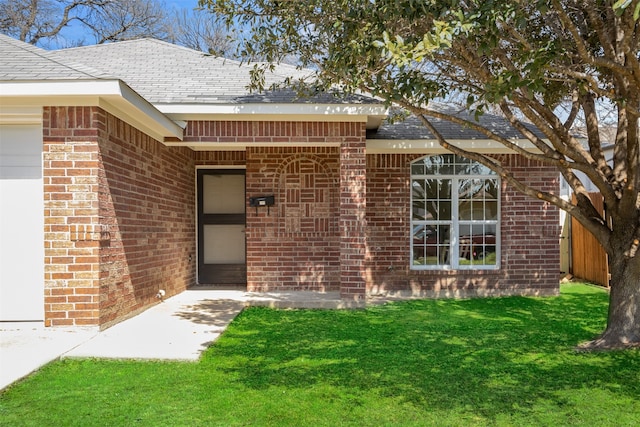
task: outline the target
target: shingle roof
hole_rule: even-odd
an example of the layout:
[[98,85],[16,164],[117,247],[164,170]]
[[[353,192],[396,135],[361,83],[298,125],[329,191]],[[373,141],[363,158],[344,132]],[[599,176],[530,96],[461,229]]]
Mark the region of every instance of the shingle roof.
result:
[[[324,95],[320,97],[297,99],[295,92],[291,90],[268,91],[263,93],[251,93],[247,88],[250,82],[250,70],[254,65],[217,57],[159,40],[146,38],[128,41],[60,50],[52,52],[55,57],[66,62],[71,61],[84,62],[120,78],[149,101],[154,104],[172,104],[177,103],[198,104],[245,103],[283,103],[294,102],[317,103],[344,103],[345,99]],[[286,77],[293,76],[300,78],[309,75],[309,71],[302,71],[288,65],[278,65],[273,72],[267,72],[265,78],[267,87],[274,83],[281,83]],[[372,99],[363,97],[359,102]],[[354,102],[355,98],[350,98],[348,102]]]
[[[434,140],[435,138],[416,116],[410,116],[403,120],[395,123],[385,120],[381,126],[376,130],[368,132],[367,139],[390,140]],[[476,123],[506,139],[520,139],[524,136],[519,132],[503,117],[492,114],[484,114],[478,117],[477,121],[468,111],[443,104],[429,104],[430,107],[440,112],[461,118],[467,121]],[[487,136],[469,127],[462,126],[442,119],[428,118],[446,140],[487,140]],[[541,138],[547,138],[532,126],[526,125]]]
[[0,64],[0,81],[65,80],[77,80],[111,78],[107,74],[81,64],[72,64],[60,61],[50,52],[4,35],[0,33],[0,50],[2,57]]
[[[119,79],[123,81],[152,104],[245,104],[268,103],[325,103],[330,104],[351,103],[380,103],[376,99],[364,96],[337,97],[332,94],[325,94],[309,98],[298,98],[293,90],[282,89],[260,93],[253,93],[247,88],[250,82],[249,71],[254,65],[216,57],[207,54],[154,39],[144,39],[52,51],[47,51],[0,34],[0,54],[4,58],[0,63],[0,81],[76,80]],[[398,123],[384,122],[377,130],[368,132],[367,138],[374,140],[434,140],[433,135],[425,128],[417,117],[411,116]],[[432,119],[433,123],[447,140],[487,140],[486,136],[468,127],[460,126],[444,120]],[[486,114],[479,117],[478,123],[505,138],[523,138],[503,117]],[[266,84],[278,83],[290,76],[305,77],[305,72],[288,65],[278,65],[273,72],[266,75]],[[473,117],[466,111],[443,104],[436,104],[436,109],[474,122]]]

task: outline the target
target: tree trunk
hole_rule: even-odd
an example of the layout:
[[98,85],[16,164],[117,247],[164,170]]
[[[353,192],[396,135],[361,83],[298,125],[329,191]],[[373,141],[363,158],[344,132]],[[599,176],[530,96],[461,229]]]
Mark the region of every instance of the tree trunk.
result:
[[592,341],[581,344],[578,348],[582,350],[604,350],[640,347],[640,251],[629,254],[629,245],[626,250],[620,249],[609,258],[609,266],[611,277],[611,284],[607,327],[601,336]]

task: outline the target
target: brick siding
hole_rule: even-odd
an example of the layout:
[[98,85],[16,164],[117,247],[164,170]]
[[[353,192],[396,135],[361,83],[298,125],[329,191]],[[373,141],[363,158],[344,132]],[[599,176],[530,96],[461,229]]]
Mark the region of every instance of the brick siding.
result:
[[269,209],[261,208],[247,208],[247,276],[248,289],[254,291],[296,290],[337,291],[340,287],[340,237],[338,231],[339,210],[337,192],[338,149],[334,147],[294,148],[251,148],[247,150],[247,197],[274,194],[276,205]]
[[360,141],[345,141],[340,148],[340,245],[341,297],[345,299],[363,299],[365,295],[367,282],[366,262],[369,254],[366,233],[367,224],[366,220],[367,198],[366,175],[366,143],[364,139]]
[[[246,210],[247,289],[251,291],[340,291],[342,298],[359,299],[365,295],[400,291],[425,296],[494,295],[557,292],[559,263],[558,209],[521,195],[502,183],[501,268],[496,271],[416,271],[410,269],[410,162],[421,156],[401,154],[366,155],[364,123],[260,122],[188,122],[184,141],[241,144],[236,151],[192,151],[185,147],[167,147],[97,107],[48,108],[44,110],[45,258],[45,316],[47,325],[93,325],[108,326],[155,303],[157,290],[165,289],[169,297],[196,283],[195,167],[246,167],[246,197],[275,195],[275,207]],[[557,191],[557,172],[514,155],[500,156],[525,182],[542,190]],[[245,150],[243,143],[255,144]]]
[[[368,292],[373,294],[401,292],[425,296],[461,296],[527,294],[555,294],[558,290],[559,264],[559,210],[548,203],[538,201],[517,192],[503,182],[501,196],[501,265],[499,270],[445,271],[419,271],[410,269],[410,163],[422,155],[387,154],[367,156],[367,213],[369,248],[371,255],[368,265],[371,275]],[[559,192],[558,175],[553,169],[532,163],[516,155],[501,156],[501,161],[513,171],[514,175],[530,185],[544,191]]]
[[[269,143],[323,141],[341,143],[342,147],[255,147],[235,152],[197,152],[197,165],[243,165],[243,155],[247,171],[247,197],[275,194],[276,204],[272,209],[247,210],[247,259],[248,289],[254,291],[299,290],[340,291],[344,298],[361,298],[365,290],[371,294],[400,291],[433,296],[495,295],[532,293],[548,294],[557,292],[559,255],[558,244],[558,210],[548,205],[521,195],[503,183],[502,196],[501,269],[493,271],[416,271],[409,268],[410,216],[409,164],[420,155],[366,155],[366,181],[364,165],[364,144],[356,135],[341,131],[338,124],[282,123],[278,124],[234,122],[192,123],[187,127],[188,141]],[[533,186],[542,190],[557,191],[558,182],[554,171],[513,155],[501,159],[511,166],[515,174]]]
[[45,321],[47,325],[95,325],[106,326],[132,315],[157,301],[155,296],[160,288],[169,296],[180,292],[195,282],[194,164],[192,152],[184,148],[168,148],[97,107],[44,108],[43,134],[44,138],[45,229]]
[[[246,230],[247,246],[247,288],[251,291],[281,291],[286,290],[343,291],[344,297],[362,297],[365,290],[363,268],[365,249],[363,245],[364,234],[355,238],[353,232],[359,230],[346,210],[353,197],[359,200],[359,209],[364,213],[364,145],[365,129],[363,123],[267,122],[190,122],[185,132],[185,142],[252,143],[262,145],[275,144],[279,147],[252,147],[243,152],[196,152],[196,164],[206,166],[242,165],[241,155],[245,153],[246,179],[246,197],[274,194],[276,204],[272,209],[247,210]],[[351,157],[353,161],[340,162],[341,145],[346,149],[344,159]],[[356,194],[349,185],[357,183],[361,192]],[[358,221],[364,221],[364,214],[360,214]]]

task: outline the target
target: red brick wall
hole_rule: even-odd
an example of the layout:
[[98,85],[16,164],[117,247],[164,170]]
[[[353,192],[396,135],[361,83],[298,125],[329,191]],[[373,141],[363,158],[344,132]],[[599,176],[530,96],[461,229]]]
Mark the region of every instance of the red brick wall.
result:
[[[505,274],[509,288],[517,288],[523,286],[543,290],[551,289],[557,291],[559,284],[560,261],[559,240],[560,233],[558,208],[548,203],[539,201],[518,192],[503,183],[502,210],[502,246],[503,262],[509,267]],[[559,194],[559,173],[553,168],[544,166],[515,155],[501,157],[502,162],[508,164],[515,176],[534,188]]]
[[370,256],[366,233],[367,228],[366,213],[367,206],[366,165],[366,143],[364,139],[341,143],[340,152],[340,255],[341,297],[345,299],[351,299],[360,300],[365,298],[368,276],[366,263]]
[[368,266],[371,275],[368,285],[368,291],[375,293],[389,290],[408,289],[409,283],[409,247],[410,239],[409,235],[410,199],[410,172],[409,163],[414,156],[386,154],[388,155],[367,155],[367,233],[370,255]]
[[[409,249],[410,163],[421,155],[366,155],[366,180],[364,180],[364,149],[359,128],[346,130],[337,124],[237,122],[194,122],[187,127],[187,140],[230,143],[239,142],[281,144],[327,141],[336,147],[257,147],[235,152],[196,152],[196,163],[200,165],[247,165],[247,197],[275,194],[276,205],[268,211],[264,208],[247,210],[247,243],[248,289],[255,291],[291,290],[340,290],[344,298],[360,297],[365,287],[371,293],[401,290],[423,295],[452,295],[527,293],[552,293],[557,291],[559,255],[557,242],[558,224],[558,209],[520,195],[503,183],[502,198],[502,254],[500,271],[453,271],[443,272],[410,270]],[[537,188],[557,191],[556,172],[526,161],[516,156],[503,156],[503,160],[512,166],[515,173]],[[326,189],[331,186],[335,197],[328,199]]]
[[101,222],[109,227],[110,237],[109,245],[104,245],[101,252],[101,324],[112,322],[137,311],[157,301],[156,295],[159,289],[164,289],[168,297],[183,291],[186,287],[195,283],[195,265],[196,261],[195,242],[195,177],[193,153],[190,149],[167,147],[110,115],[106,115],[106,128],[100,137],[100,154],[102,160],[100,206]]
[[[185,139],[190,142],[250,143],[279,146],[220,151],[193,152],[187,148],[168,148],[97,107],[71,108],[44,108],[45,258],[45,317],[48,325],[110,325],[154,303],[158,288],[166,289],[168,297],[195,283],[195,166],[247,167],[246,197],[275,194],[275,205],[270,210],[247,208],[247,249],[248,289],[254,291],[295,290],[340,291],[344,298],[361,298],[365,292],[407,291],[422,295],[549,293],[557,291],[559,258],[557,209],[520,195],[503,183],[502,200],[502,248],[501,269],[497,271],[446,272],[410,270],[409,249],[409,165],[418,155],[365,155],[364,123],[259,122],[189,122]],[[519,177],[543,190],[557,190],[556,172],[513,155],[501,157]]]
[[[546,294],[557,292],[559,267],[559,214],[556,208],[518,193],[503,182],[501,199],[501,268],[497,270],[449,271],[422,271],[410,270],[410,173],[409,164],[421,155],[367,155],[367,213],[369,248],[371,256],[368,266],[371,273],[368,289],[370,293],[405,291],[416,295],[453,296],[534,293]],[[520,177],[528,184],[545,191],[558,191],[558,174],[552,169],[536,164],[514,155],[502,156],[501,160],[510,167],[516,177]]]
[[[340,228],[340,201],[351,203],[351,198],[359,199],[361,215],[357,219],[362,223],[364,219],[364,143],[365,129],[362,123],[266,122],[190,122],[185,132],[185,142],[204,142],[274,144],[280,147],[253,147],[246,150],[246,197],[275,194],[275,206],[268,210],[247,208],[247,288],[252,291],[297,290],[338,291],[344,285],[348,296],[364,294],[363,260],[366,252],[364,237],[354,238],[353,232],[358,230],[351,217],[342,219],[347,227]],[[242,152],[214,152],[196,153],[196,165],[242,165]],[[341,144],[351,152],[351,164],[346,153],[342,172],[340,168]],[[287,147],[288,144],[314,144],[309,146]],[[341,175],[345,190],[341,198]],[[347,183],[355,184],[359,191],[354,191]]]
[[272,146],[279,144],[286,145],[290,143],[303,144],[307,143],[318,144],[324,144],[328,143],[339,144],[347,138],[358,137],[364,137],[364,123],[326,122],[294,122],[288,121],[278,122],[256,121],[189,121],[184,133],[184,142],[250,143],[267,144]]
[[70,107],[66,108],[44,108],[45,180],[45,318],[48,325],[95,325],[108,326],[156,302],[156,292],[164,288],[168,297],[183,290],[195,281],[195,183],[193,153],[185,148],[168,148],[97,107]]
[[100,276],[99,265],[102,230],[100,225],[98,196],[99,190],[98,174],[100,167],[97,139],[98,131],[96,124],[101,113],[95,108],[45,108],[43,114],[43,166],[45,209],[45,324],[49,326],[68,325],[97,325],[100,311],[99,280]]
[[218,166],[229,167],[236,166],[242,169],[246,164],[246,155],[245,151],[195,151],[194,156],[195,166],[209,166],[213,165]]
[[338,204],[338,149],[334,147],[319,148],[252,148],[247,150],[247,197],[274,194],[276,205],[268,209],[247,208],[247,277],[248,289],[254,291],[298,290],[335,291],[340,290],[340,240],[338,230],[339,209]]

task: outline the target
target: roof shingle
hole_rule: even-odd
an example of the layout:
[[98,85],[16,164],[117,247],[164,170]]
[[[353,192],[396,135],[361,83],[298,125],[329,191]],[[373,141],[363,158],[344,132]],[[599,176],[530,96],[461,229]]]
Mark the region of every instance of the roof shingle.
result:
[[2,55],[2,61],[0,61],[0,80],[5,81],[65,80],[78,80],[114,78],[102,72],[82,64],[71,64],[58,60],[51,52],[14,39],[0,33],[0,51]]
[[[409,116],[403,120],[393,123],[386,121],[376,130],[368,132],[367,139],[390,140],[435,140],[434,136],[422,123],[417,116]],[[448,114],[479,125],[506,139],[523,139],[523,135],[518,131],[503,117],[488,113],[479,116],[477,120],[467,111],[440,103],[430,103],[429,107],[442,113]],[[448,140],[487,140],[487,136],[468,126],[462,126],[442,119],[428,118],[441,135]],[[533,126],[527,126],[542,139],[546,137]]]
[[[256,93],[249,90],[251,64],[217,57],[155,39],[143,39],[51,51],[47,51],[0,34],[0,54],[4,58],[0,65],[0,81],[83,80],[108,79],[118,79],[123,81],[148,101],[156,106],[164,104],[183,104],[194,105],[279,103],[336,104],[380,104],[379,100],[364,96],[337,96],[331,92],[308,98],[299,98],[293,89],[280,89]],[[417,117],[413,116],[396,123],[385,122],[376,130],[368,133],[367,138],[378,140],[433,140],[434,136],[425,128]],[[432,119],[433,124],[447,140],[487,140],[485,135],[468,127],[458,125],[444,120]],[[486,114],[479,117],[478,123],[504,138],[523,138],[503,117]],[[282,83],[286,77],[304,78],[311,75],[312,71],[299,69],[289,65],[277,65],[273,71],[265,73],[266,86],[276,83]],[[435,109],[474,122],[474,118],[466,111],[444,104],[434,104]]]
[[[250,81],[250,71],[253,65],[214,56],[159,40],[146,38],[128,41],[60,50],[52,52],[53,56],[65,62],[73,61],[90,63],[95,67],[120,78],[153,104],[208,104],[313,102],[342,103],[346,100],[327,95],[308,99],[298,99],[294,90],[281,90],[252,93],[248,88]],[[286,77],[304,78],[310,74],[310,70],[301,70],[289,65],[278,65],[273,72],[267,72],[265,76],[266,86],[283,82]]]

